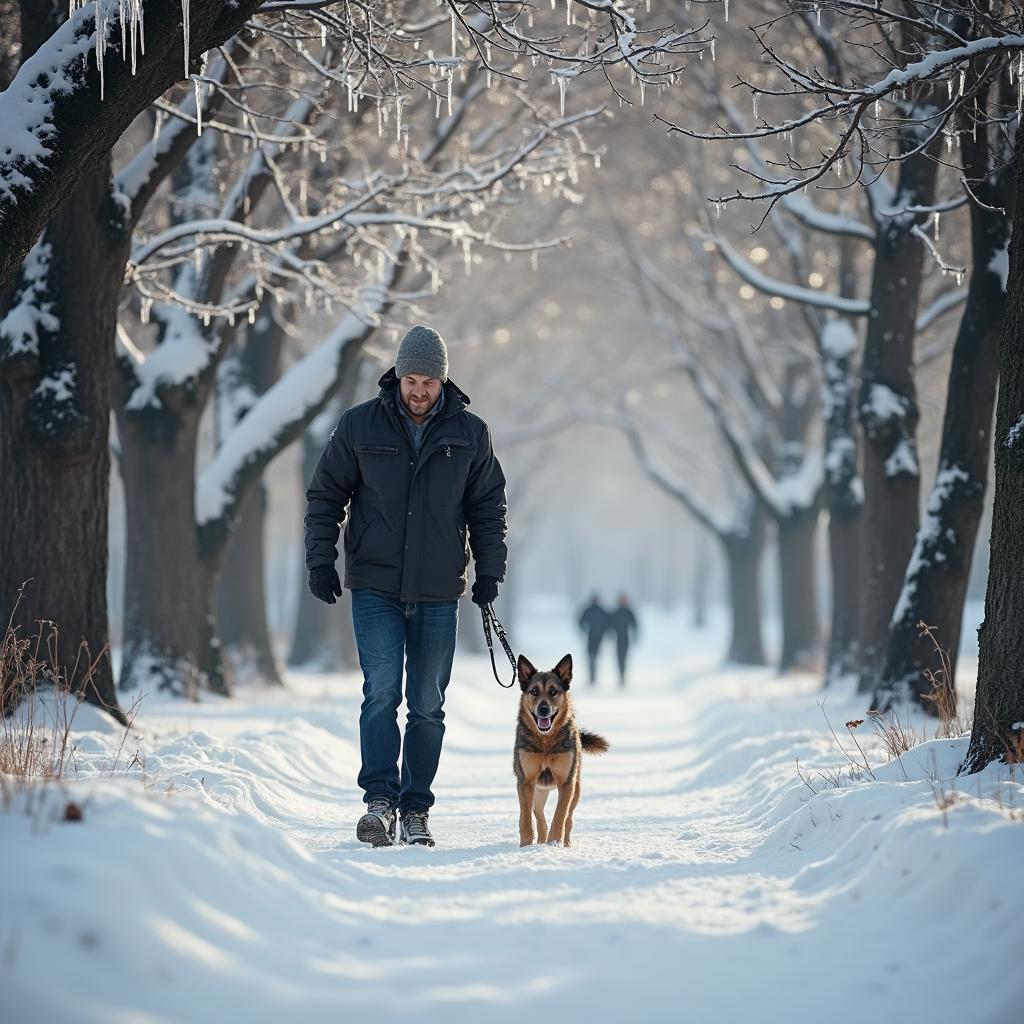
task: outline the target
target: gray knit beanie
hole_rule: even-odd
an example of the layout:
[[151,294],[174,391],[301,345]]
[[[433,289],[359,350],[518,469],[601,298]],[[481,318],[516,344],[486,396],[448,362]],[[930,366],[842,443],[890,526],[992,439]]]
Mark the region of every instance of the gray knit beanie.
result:
[[435,330],[417,324],[411,328],[402,340],[396,360],[395,369],[396,376],[400,378],[408,374],[421,374],[438,379],[443,383],[448,380],[448,360],[445,342]]

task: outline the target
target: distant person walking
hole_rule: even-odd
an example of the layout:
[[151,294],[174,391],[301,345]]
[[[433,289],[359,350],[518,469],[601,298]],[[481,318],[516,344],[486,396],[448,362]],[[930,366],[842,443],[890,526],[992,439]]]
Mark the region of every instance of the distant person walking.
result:
[[602,642],[610,627],[609,613],[600,603],[598,595],[593,594],[589,603],[581,612],[578,622],[579,626],[586,636],[590,686],[596,684],[596,669],[598,653]]
[[626,667],[629,648],[636,638],[638,631],[638,621],[632,609],[627,595],[624,593],[619,596],[617,607],[609,615],[609,628],[615,633],[620,681],[620,686],[624,686],[626,681]]

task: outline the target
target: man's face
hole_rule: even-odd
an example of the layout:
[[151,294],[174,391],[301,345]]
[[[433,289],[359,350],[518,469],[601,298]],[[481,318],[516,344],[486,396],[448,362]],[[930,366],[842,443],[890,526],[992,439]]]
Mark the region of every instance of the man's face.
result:
[[438,400],[442,385],[438,379],[419,374],[408,374],[400,378],[400,392],[402,400],[411,413],[416,417],[425,416]]

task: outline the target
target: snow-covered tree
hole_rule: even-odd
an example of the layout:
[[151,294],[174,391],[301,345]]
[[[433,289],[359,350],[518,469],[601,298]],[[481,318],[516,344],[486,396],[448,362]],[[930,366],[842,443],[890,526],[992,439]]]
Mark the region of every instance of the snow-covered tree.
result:
[[[746,199],[765,202],[770,210],[809,187],[855,182],[865,188],[878,229],[860,402],[865,439],[866,558],[871,576],[865,602],[865,684],[885,700],[908,682],[907,629],[911,602],[923,594],[921,571],[932,565],[929,588],[941,587],[955,608],[963,554],[969,558],[978,517],[961,511],[978,497],[977,460],[958,437],[955,422],[946,432],[937,483],[922,530],[907,530],[917,513],[917,457],[913,439],[917,410],[912,372],[912,345],[920,279],[925,259],[934,259],[943,271],[960,276],[966,269],[948,265],[925,229],[945,212],[966,203],[1000,212],[1004,209],[986,199],[999,163],[994,138],[1018,136],[1019,99],[1002,108],[994,101],[998,84],[1015,82],[1024,40],[1022,15],[1017,4],[881,5],[821,2],[813,5],[788,3],[755,32],[772,78],[740,80],[765,113],[746,134],[724,129],[718,137],[770,140],[774,147],[771,175],[754,174],[754,187],[718,197],[723,202]],[[999,753],[1013,752],[1024,705],[1015,619],[1024,603],[1024,592],[1010,567],[1022,533],[1012,494],[1014,431],[1021,405],[1013,378],[1000,384],[996,432],[996,486],[988,597],[969,767],[978,769]],[[968,169],[948,198],[936,198],[936,182],[944,154],[963,142],[965,132],[997,158],[993,161],[969,150],[963,155]],[[1005,373],[1018,340],[1013,314],[1016,290],[1024,290],[1010,255],[1006,287],[1009,311],[1001,336],[1000,370]],[[954,393],[965,379],[964,362],[975,363],[976,385],[992,375],[980,367],[986,351],[983,345],[953,363],[962,380],[952,382],[947,409],[954,418],[962,408]],[[974,267],[980,281],[1006,263],[996,230],[983,233],[988,257]],[[819,62],[783,28],[802,24],[819,51],[837,58]],[[976,346],[979,331],[967,315],[964,326],[965,348]],[[844,49],[845,66],[838,59],[840,39],[849,44]],[[944,572],[944,559],[958,565],[954,573]]]
[[[398,280],[418,273],[439,287],[448,263],[437,243],[456,241],[459,266],[472,259],[471,244],[525,251],[534,243],[505,243],[494,231],[494,206],[501,210],[538,178],[571,175],[572,131],[589,113],[538,121],[535,101],[489,94],[478,71],[455,93],[452,114],[439,120],[407,172],[400,167],[405,155],[374,121],[352,124],[348,111],[338,112],[350,135],[343,144],[352,154],[341,163],[359,174],[303,185],[302,171],[270,140],[245,161],[220,198],[214,181],[202,170],[217,139],[194,147],[171,206],[187,216],[139,245],[136,267],[159,252],[172,265],[172,284],[163,286],[172,300],[154,308],[160,341],[145,357],[133,344],[126,345],[119,416],[128,507],[127,618],[122,686],[134,686],[156,674],[167,687],[181,693],[195,667],[206,684],[227,693],[210,603],[226,544],[242,505],[270,460],[302,433],[333,396],[399,295]],[[285,292],[293,276],[330,302],[349,303],[352,310],[241,415],[229,410],[238,387],[224,387],[217,451],[196,478],[198,426],[232,335],[233,310],[260,290]],[[235,238],[252,244],[255,256],[230,277],[223,264],[234,261],[243,246],[222,244]],[[323,111],[317,125],[318,139],[340,137],[338,119]],[[194,493],[194,514],[171,517],[174,494]],[[348,300],[350,267],[358,267],[355,279],[366,278],[360,302]],[[262,180],[273,203],[269,220],[254,191]],[[174,249],[187,239],[188,262],[175,262]],[[154,529],[163,534],[163,553],[153,555]],[[286,178],[300,182],[289,195],[279,183]],[[162,579],[162,597],[147,597]],[[324,208],[307,214],[305,202]],[[198,244],[200,272],[192,261]]]
[[[412,3],[357,10],[344,3],[194,0],[179,5],[140,0],[90,2],[20,4],[19,70],[0,96],[5,148],[0,157],[0,368],[7,383],[0,406],[3,467],[16,469],[23,483],[16,502],[5,494],[4,519],[17,524],[0,546],[0,600],[6,610],[23,579],[36,577],[19,611],[20,619],[59,618],[70,641],[84,638],[97,651],[108,636],[104,590],[111,348],[122,277],[130,254],[137,268],[153,262],[131,252],[131,235],[147,202],[189,147],[190,131],[214,114],[217,102],[249,121],[243,133],[259,147],[274,133],[257,116],[268,97],[237,79],[236,45],[257,65],[262,52],[333,83],[354,108],[369,105],[396,122],[409,98],[426,93],[443,105],[456,77],[475,66],[491,81],[524,82],[543,60],[535,77],[546,84],[550,71],[563,95],[571,83],[595,70],[626,82],[668,83],[679,70],[683,54],[703,44],[700,35],[643,26],[618,3],[576,1],[567,26],[553,13],[535,18],[528,4]],[[156,102],[157,118],[171,120],[143,161],[130,161],[134,173],[113,188],[111,152],[122,135]],[[114,705],[109,663],[98,686],[103,704]],[[430,35],[450,38],[450,45],[425,46]],[[75,502],[53,502],[54,494],[76,494]],[[316,59],[327,46],[334,55],[329,65]],[[87,307],[95,311],[88,321],[74,314]],[[222,69],[215,49],[225,47]],[[188,87],[167,95],[183,79]]]

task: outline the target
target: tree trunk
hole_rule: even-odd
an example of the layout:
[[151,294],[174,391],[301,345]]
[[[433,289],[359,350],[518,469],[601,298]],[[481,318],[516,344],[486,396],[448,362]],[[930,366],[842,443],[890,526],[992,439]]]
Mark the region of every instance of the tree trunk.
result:
[[[9,303],[20,308],[0,323],[0,475],[7,483],[0,491],[0,612],[6,625],[22,582],[29,580],[14,620],[24,635],[35,635],[37,620],[52,620],[59,629],[59,658],[70,673],[84,644],[82,662],[71,684],[80,690],[85,682],[85,660],[99,660],[83,696],[123,721],[116,699],[108,645],[107,580],[109,479],[109,410],[118,297],[127,247],[119,209],[111,199],[109,159],[101,170],[86,176],[57,212],[20,273]],[[18,330],[27,310],[35,319],[31,338]]]
[[709,582],[711,568],[707,548],[701,536],[695,532],[694,555],[694,563],[691,581],[692,625],[695,629],[704,629],[707,624],[707,613]]
[[[351,619],[351,596],[346,589],[338,605],[327,605],[315,598],[309,591],[304,563],[300,560],[298,564],[299,579],[295,629],[287,664],[292,668],[326,672],[333,672],[356,669],[359,665]],[[342,407],[340,403],[326,412],[302,435],[303,456],[301,485],[303,492],[312,476],[327,439],[327,434],[337,421]],[[344,388],[342,401],[351,404],[352,395]],[[343,575],[343,563],[339,567],[339,575]],[[343,552],[339,561],[345,561]]]
[[[22,266],[13,287],[0,296],[0,479],[18,482],[0,489],[0,613],[6,626],[23,583],[29,579],[13,620],[24,635],[36,635],[39,620],[54,621],[59,631],[58,657],[69,675],[82,655],[71,684],[88,699],[124,722],[117,701],[108,649],[107,576],[109,483],[109,407],[112,378],[112,350],[120,285],[128,249],[121,208],[111,199],[109,152],[57,208],[43,235]],[[21,59],[32,55],[66,16],[66,7],[55,1],[21,5]],[[91,678],[84,669],[96,662]]]
[[762,637],[759,583],[766,522],[762,511],[758,507],[751,513],[747,529],[722,536],[728,567],[731,630],[727,661],[739,665],[766,665]]
[[[821,632],[818,612],[816,532],[820,511],[819,499],[815,494],[809,507],[794,506],[786,515],[775,513],[779,562],[780,607],[782,631],[782,645],[779,667],[782,672],[792,669],[809,669],[818,665],[821,651]],[[788,478],[800,472],[805,460],[808,432],[818,410],[817,402],[806,397],[814,393],[811,383],[812,368],[802,360],[788,362],[784,372],[784,402],[778,416],[782,445],[777,457],[780,483],[785,486]]]
[[125,640],[120,682],[123,690],[152,685],[178,695],[194,696],[201,685],[218,686],[217,679],[203,679],[199,669],[206,639],[204,621],[210,609],[203,577],[206,571],[200,560],[194,508],[196,441],[199,416],[197,408],[173,408],[166,396],[162,406],[126,411],[123,402],[118,402],[126,507],[125,612]]
[[[999,757],[1016,764],[1024,761],[1024,634],[1024,574],[1021,570],[1024,548],[1024,399],[1024,217],[1015,217],[1012,233],[1005,318],[999,344],[999,379],[995,433],[994,496],[990,550],[990,565],[985,606],[985,620],[979,632],[979,664],[971,742],[963,771],[974,773]],[[1024,209],[1024,132],[1018,131],[1014,159],[1016,210]]]
[[835,503],[829,509],[829,550],[831,570],[832,611],[825,680],[826,685],[831,685],[857,672],[858,659],[857,647],[858,623],[863,570],[861,557],[863,552],[861,505],[858,500],[855,505]]
[[[938,470],[891,624],[883,673],[872,703],[883,712],[899,700],[910,699],[925,706],[932,689],[923,669],[937,667],[933,643],[917,628],[920,621],[934,627],[937,640],[950,654],[950,677],[939,680],[955,703],[955,671],[967,588],[978,527],[984,508],[992,417],[998,370],[998,350],[1006,299],[1003,278],[998,268],[1000,256],[1005,252],[1011,225],[1007,214],[970,203],[972,235],[972,269],[969,291],[951,362]],[[976,142],[965,132],[962,138],[966,174],[982,204],[1012,208],[1012,192],[988,176],[988,149],[982,136]]]
[[224,565],[215,593],[216,620],[224,655],[230,664],[232,677],[236,682],[282,685],[267,624],[264,557],[264,533],[267,502],[266,487],[260,482],[246,500],[225,551]]
[[[828,513],[828,539],[831,576],[831,614],[824,685],[830,685],[856,673],[859,662],[857,645],[863,581],[862,550],[863,483],[859,475],[854,366],[858,343],[856,329],[849,321],[837,318],[825,324],[820,339],[824,385],[823,407],[826,450],[824,500]],[[845,237],[840,243],[840,294],[851,299],[857,292],[855,240]]]
[[216,586],[221,568],[219,557],[202,559],[203,552],[200,544],[201,561],[198,566],[198,575],[200,608],[199,634],[201,644],[198,665],[200,679],[210,691],[225,696],[231,696],[234,686],[234,678],[231,665],[225,657],[219,633],[219,626],[214,612]]
[[[223,553],[223,566],[215,592],[216,621],[224,655],[231,667],[231,676],[235,681],[282,685],[268,626],[265,586],[265,524],[267,505],[266,489],[261,479],[244,501]],[[218,416],[218,423],[230,418],[232,427],[242,420],[259,395],[263,395],[279,376],[284,332],[274,315],[275,303],[268,298],[255,322],[248,330],[243,350],[223,365],[216,401],[224,401],[235,416]],[[240,401],[241,395],[252,396],[251,401]]]
[[784,672],[793,669],[811,669],[819,665],[821,636],[817,602],[816,557],[816,539],[819,510],[816,504],[813,508],[796,511],[792,516],[778,520],[778,537],[782,616],[782,650],[779,669]]
[[[925,249],[920,240],[910,233],[911,219],[879,216],[869,316],[859,398],[859,414],[864,433],[864,563],[866,576],[861,609],[859,651],[861,660],[859,690],[873,692],[881,671],[892,614],[918,529],[920,479],[915,432],[919,415],[913,373],[913,347]],[[937,162],[931,151],[908,158],[901,164],[898,194],[900,204],[929,207],[934,197]]]

